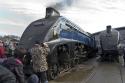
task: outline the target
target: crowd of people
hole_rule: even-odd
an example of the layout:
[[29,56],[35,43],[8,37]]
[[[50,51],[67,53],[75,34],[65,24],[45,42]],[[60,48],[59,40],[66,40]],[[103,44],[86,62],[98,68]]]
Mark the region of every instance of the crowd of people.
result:
[[[0,39],[0,83],[48,83],[46,71],[48,70],[48,66],[46,58],[50,50],[49,49],[48,45],[45,43],[35,42],[34,46],[30,49],[29,48],[29,53],[31,57],[30,58],[28,57],[28,59],[30,60],[26,60],[23,58],[28,56],[22,53],[25,51],[23,48],[19,51],[20,50],[14,51],[16,52],[12,54],[14,55],[8,57],[7,55],[6,48],[4,45],[4,41],[3,43]],[[25,67],[28,67],[30,64],[31,69],[30,70],[32,69],[32,73],[31,73],[28,75],[25,74]],[[27,61],[28,63],[28,64],[26,63]]]
[[[48,65],[47,60],[46,56],[47,57],[50,50],[47,44],[48,43],[43,43],[36,41],[33,46],[34,47],[30,48],[27,52],[24,48],[20,48],[19,50],[15,48],[14,47],[8,57],[8,53],[6,49],[8,49],[7,46],[5,46],[4,42],[0,40],[0,83],[48,83],[47,75]],[[69,59],[68,51],[65,47],[67,46],[60,46],[58,50],[60,57],[59,63],[65,68],[68,63]],[[125,60],[125,47],[124,49],[122,48],[121,54],[123,54],[124,62]],[[83,46],[76,46],[78,47],[74,50],[78,49],[81,51],[85,47]],[[68,56],[62,56],[62,53],[65,53],[63,54]],[[62,59],[63,57],[64,59],[64,60]],[[66,62],[66,64],[63,63]],[[119,48],[121,47],[120,45]],[[78,53],[80,53],[79,51]],[[12,44],[11,45],[12,47]]]

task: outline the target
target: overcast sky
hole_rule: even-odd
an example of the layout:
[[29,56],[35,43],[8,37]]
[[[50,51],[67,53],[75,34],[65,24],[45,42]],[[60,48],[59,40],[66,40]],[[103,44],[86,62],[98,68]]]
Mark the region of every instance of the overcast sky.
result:
[[73,22],[78,25],[85,31],[92,33],[105,29],[106,25],[112,25],[112,27],[120,27],[125,26],[125,0],[68,0],[68,2],[65,0],[61,1],[63,0],[0,0],[0,35],[7,34],[16,35],[21,36],[21,35],[25,29],[31,22],[44,17],[45,15],[45,8],[50,5],[54,5],[53,4],[65,1],[66,2],[62,4],[66,7],[62,7],[63,10],[59,10],[59,11],[61,14],[63,16],[67,18]]

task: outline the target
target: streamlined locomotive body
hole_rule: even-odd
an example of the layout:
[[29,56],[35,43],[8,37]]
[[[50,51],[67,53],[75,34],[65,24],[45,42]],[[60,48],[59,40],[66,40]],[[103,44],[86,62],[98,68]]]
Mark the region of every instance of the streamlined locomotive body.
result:
[[87,58],[93,55],[91,54],[95,51],[96,45],[94,37],[90,36],[92,35],[82,30],[76,25],[70,21],[63,17],[59,15],[59,13],[52,8],[47,8],[46,15],[46,17],[44,18],[33,22],[27,27],[22,36],[19,45],[19,47],[24,48],[28,50],[33,46],[36,41],[42,42],[46,42],[49,46],[50,50],[50,52],[47,58],[48,60],[48,67],[49,65],[48,76],[49,78],[54,79],[57,75],[58,77],[58,73],[64,70],[68,69],[77,64],[81,62],[85,58]]

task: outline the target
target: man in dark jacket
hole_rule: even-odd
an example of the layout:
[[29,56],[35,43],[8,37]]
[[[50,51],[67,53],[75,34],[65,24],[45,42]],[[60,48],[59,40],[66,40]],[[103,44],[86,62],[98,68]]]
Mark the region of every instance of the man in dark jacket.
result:
[[4,67],[0,65],[0,83],[16,83],[16,79],[13,73]]
[[25,83],[25,79],[23,71],[23,66],[22,62],[18,59],[13,57],[11,57],[9,58],[3,62],[3,66],[7,68],[12,72],[13,72],[16,77],[16,79],[17,83]]

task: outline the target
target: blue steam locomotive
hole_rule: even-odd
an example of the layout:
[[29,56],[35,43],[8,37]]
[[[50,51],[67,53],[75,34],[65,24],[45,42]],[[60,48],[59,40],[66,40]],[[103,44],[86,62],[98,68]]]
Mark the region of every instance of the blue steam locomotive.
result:
[[53,79],[58,76],[59,73],[68,69],[82,62],[86,59],[90,57],[94,56],[94,55],[96,48],[96,43],[94,37],[91,36],[91,34],[82,30],[76,25],[70,21],[65,18],[61,16],[60,16],[59,12],[54,9],[50,7],[49,6],[46,10],[46,17],[42,19],[32,22],[26,29],[23,34],[19,43],[19,47],[22,48],[29,49],[33,46],[36,41],[42,42],[46,42],[49,46],[50,50],[50,52],[47,58],[48,60],[48,64],[49,68],[48,73],[48,77],[51,79]]

